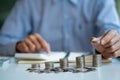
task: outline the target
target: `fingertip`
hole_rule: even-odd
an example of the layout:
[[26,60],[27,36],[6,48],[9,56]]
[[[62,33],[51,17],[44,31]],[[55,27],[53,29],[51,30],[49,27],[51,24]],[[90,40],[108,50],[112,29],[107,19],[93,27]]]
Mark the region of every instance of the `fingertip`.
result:
[[51,51],[47,51],[47,54],[50,54]]
[[93,43],[97,40],[96,39],[95,37],[92,37],[90,41]]
[[105,45],[105,41],[103,40],[101,40],[100,43],[101,45]]
[[46,50],[47,54],[50,54],[51,50],[50,51],[50,46],[48,45],[45,50]]
[[91,37],[90,40],[91,43],[95,37]]
[[50,54],[51,50],[50,51],[50,46],[47,50],[47,53]]
[[100,43],[100,39],[95,37],[92,37],[91,39],[91,43],[94,44],[99,44]]

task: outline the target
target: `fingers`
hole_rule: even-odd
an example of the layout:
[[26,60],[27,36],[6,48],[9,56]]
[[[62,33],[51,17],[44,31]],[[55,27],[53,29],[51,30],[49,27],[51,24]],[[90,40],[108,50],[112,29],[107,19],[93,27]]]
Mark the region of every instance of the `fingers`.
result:
[[27,46],[24,42],[20,42],[19,45],[18,43],[16,47],[17,51],[22,52],[28,53],[29,52],[29,48]]
[[105,52],[100,53],[104,56],[103,57],[107,59],[108,58],[115,57],[114,54],[110,54]]
[[104,48],[103,47],[100,43],[100,41],[101,37],[97,38],[93,37],[91,39],[91,44],[95,47],[97,51],[102,52],[104,52]]
[[116,42],[117,44],[117,42],[120,38],[118,34],[116,35],[105,45],[103,46],[106,48],[111,46],[115,44]]
[[31,44],[35,45],[35,47],[34,51],[39,52],[39,51],[42,47],[40,43],[39,43],[34,35],[31,35],[27,38],[33,43]]
[[45,48],[45,50],[48,54],[50,51],[50,46],[49,45],[39,34],[35,34],[35,36],[41,45],[44,50]]
[[[109,54],[112,54],[113,57],[117,57],[120,56],[120,37],[119,36],[117,36],[118,37],[117,40],[115,40],[116,41],[116,43],[106,48],[105,48],[106,50],[105,50],[105,53],[109,53]],[[115,38],[114,39],[115,39]]]
[[108,47],[104,48],[106,49],[106,53],[112,53],[119,49],[120,47],[120,40],[117,40],[117,42]]
[[91,43],[96,49],[98,51],[105,57],[103,58],[107,58],[111,57],[111,54],[109,54],[105,52],[105,48],[100,44],[100,41],[101,37],[97,38],[93,37],[91,40]]
[[116,50],[114,53],[113,51],[113,56],[116,57],[120,56],[120,49]]
[[100,44],[100,38],[92,37],[90,41],[91,41],[92,44],[98,46],[96,45]]
[[[103,39],[107,41],[105,42],[107,44],[103,45],[104,48],[105,50],[103,54],[104,56],[106,56],[106,57],[111,57],[112,56],[112,57],[117,57],[117,56],[120,56],[120,35],[114,30],[109,31],[108,34],[106,34],[101,40]],[[105,36],[110,36],[109,38]],[[107,39],[104,38],[107,38]],[[110,38],[110,37],[112,37]],[[102,41],[101,41],[102,42]]]
[[36,34],[31,35],[25,39],[20,43],[17,45],[17,49],[21,52],[38,52],[42,49],[44,49],[48,54],[50,51],[50,46],[49,45],[39,34],[35,33]]
[[[96,50],[100,52],[105,58],[114,57],[120,56],[120,36],[115,30],[111,30],[104,35],[100,37],[95,39],[95,37],[92,42],[91,40],[92,45],[96,48]],[[97,43],[94,42],[97,41]]]
[[28,49],[27,53],[29,50],[31,52],[35,51],[36,45],[33,44],[30,39],[26,38],[24,41],[24,44]]
[[106,45],[117,33],[115,30],[111,30],[107,32],[107,33],[102,36],[101,41],[101,45]]

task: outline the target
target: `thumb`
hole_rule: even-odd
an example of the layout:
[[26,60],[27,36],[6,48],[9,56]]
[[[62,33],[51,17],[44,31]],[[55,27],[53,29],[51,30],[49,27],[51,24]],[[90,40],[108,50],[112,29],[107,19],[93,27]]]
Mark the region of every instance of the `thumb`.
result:
[[94,44],[100,44],[100,41],[101,37],[95,38],[97,37],[92,37],[90,40],[91,43]]
[[100,45],[100,43],[101,37],[95,38],[97,37],[92,37],[90,41],[92,45],[96,46],[99,45]]
[[97,38],[96,37],[92,37],[91,39],[91,43],[95,48],[97,51],[102,52],[104,51],[104,49],[102,45],[101,44],[101,40],[102,36]]

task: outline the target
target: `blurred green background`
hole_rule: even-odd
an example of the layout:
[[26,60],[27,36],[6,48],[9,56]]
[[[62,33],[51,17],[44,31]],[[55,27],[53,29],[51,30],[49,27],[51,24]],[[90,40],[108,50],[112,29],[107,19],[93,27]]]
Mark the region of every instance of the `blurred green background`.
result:
[[0,0],[0,27],[1,27],[5,19],[11,10],[16,0]]
[[[0,28],[2,26],[5,19],[11,10],[16,0],[0,0]],[[120,17],[120,0],[115,0],[116,2],[116,7]]]
[[115,0],[116,2],[116,7],[120,18],[120,0]]

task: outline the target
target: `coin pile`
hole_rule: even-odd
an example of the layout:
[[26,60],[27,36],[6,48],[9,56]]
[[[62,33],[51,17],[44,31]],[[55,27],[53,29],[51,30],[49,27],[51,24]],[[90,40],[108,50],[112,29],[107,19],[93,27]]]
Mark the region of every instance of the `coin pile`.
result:
[[53,62],[45,62],[45,68],[46,70],[50,70],[54,68],[54,66]]
[[40,64],[31,64],[31,67],[27,69],[27,71],[32,72],[40,71]]
[[83,54],[82,56],[76,57],[76,71],[75,69],[74,73],[83,72],[87,71],[87,69],[85,67],[85,56]]
[[93,54],[93,67],[100,67],[102,64],[102,58],[101,54]]
[[73,72],[74,69],[69,67],[69,63],[67,58],[62,58],[64,59],[60,59],[60,67],[62,72]]
[[61,69],[65,69],[69,66],[68,61],[68,59],[66,58],[62,58],[64,59],[60,59],[60,67]]
[[40,68],[40,64],[32,64],[31,67],[32,69],[36,69]]
[[82,56],[76,57],[76,68],[84,68],[85,66],[85,56],[83,54]]
[[31,67],[26,70],[30,72],[43,73],[50,73],[55,72],[53,73],[66,72],[78,73],[81,72],[88,72],[96,70],[95,66],[96,67],[98,67],[102,65],[102,58],[100,54],[94,54],[93,57],[93,67],[92,68],[90,67],[86,67],[85,62],[85,56],[84,55],[76,57],[76,67],[69,67],[69,62],[67,58],[63,58],[59,60],[60,67],[54,67],[54,62],[45,62],[44,65],[45,63],[45,68],[44,69],[40,69],[40,64],[31,64]]
[[53,62],[45,62],[45,68],[44,72],[47,73],[49,73],[53,71],[51,70],[55,67],[54,66]]

